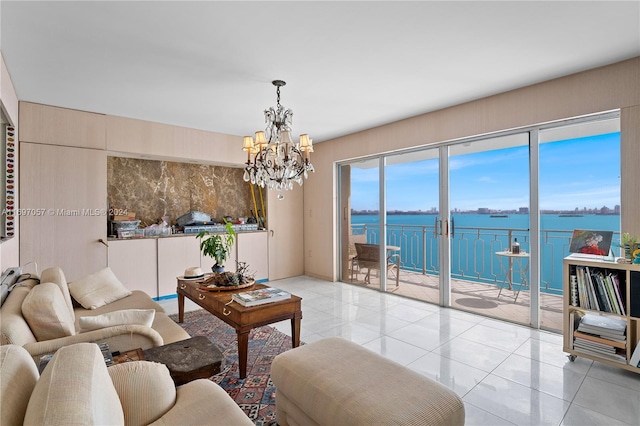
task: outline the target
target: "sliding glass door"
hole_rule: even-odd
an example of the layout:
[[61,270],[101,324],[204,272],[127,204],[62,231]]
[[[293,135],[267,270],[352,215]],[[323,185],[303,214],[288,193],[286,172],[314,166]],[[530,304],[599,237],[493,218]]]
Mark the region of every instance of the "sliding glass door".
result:
[[520,133],[472,141],[449,146],[449,178],[450,210],[449,229],[451,253],[451,307],[525,324],[529,324],[530,289],[529,264],[530,244],[529,227],[529,133]]
[[[369,245],[379,244],[380,238],[380,176],[379,157],[339,166],[340,198],[341,266],[341,280],[347,282],[379,289],[381,265],[380,259]],[[366,249],[366,254],[361,253]],[[361,255],[357,257],[359,250]]]
[[[619,114],[614,112],[463,140],[345,163],[339,166],[340,198],[341,280],[407,297],[556,331],[562,331],[562,261],[569,253],[569,245],[573,229],[614,231],[614,242],[620,239],[620,143]],[[357,253],[356,244],[375,245],[375,263]]]
[[[614,231],[614,241],[620,241],[620,122],[618,116],[605,115],[599,119],[586,121],[582,120],[539,130],[539,165],[540,245],[540,293],[540,325],[545,328],[560,331],[562,327],[560,312],[562,311],[561,298],[563,294],[562,259],[568,255],[573,230]],[[620,256],[619,249],[613,245],[615,256]]]
[[[439,200],[439,150],[435,148],[400,154],[386,157],[385,176],[386,211],[386,260],[388,273],[385,291],[390,292],[436,304],[440,303],[440,263],[438,242]],[[399,273],[395,275],[396,265]]]

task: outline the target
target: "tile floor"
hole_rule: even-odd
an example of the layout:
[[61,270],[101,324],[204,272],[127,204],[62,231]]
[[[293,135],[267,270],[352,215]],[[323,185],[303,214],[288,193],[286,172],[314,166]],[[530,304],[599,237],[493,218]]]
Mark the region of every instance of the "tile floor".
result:
[[[571,363],[562,350],[562,339],[559,335],[452,309],[447,309],[434,305],[349,284],[328,282],[307,277],[297,277],[271,282],[272,286],[289,291],[303,298],[303,315],[301,340],[308,343],[330,336],[344,337],[437,381],[454,390],[465,401],[466,425],[640,425],[640,375],[581,358]],[[176,298],[161,302],[170,314],[177,311]],[[290,335],[290,321],[274,324],[281,331]],[[189,302],[187,310],[199,308]]]

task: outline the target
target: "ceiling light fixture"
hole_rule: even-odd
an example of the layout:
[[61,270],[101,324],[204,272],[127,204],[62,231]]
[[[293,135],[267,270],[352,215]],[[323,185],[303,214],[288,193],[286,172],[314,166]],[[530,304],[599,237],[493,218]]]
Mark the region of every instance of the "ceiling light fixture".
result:
[[256,131],[255,138],[245,135],[243,143],[243,150],[247,152],[247,160],[244,175],[244,180],[271,189],[280,190],[292,190],[294,181],[302,187],[303,179],[308,178],[308,172],[314,172],[314,168],[310,161],[310,154],[313,150],[312,139],[306,134],[301,134],[298,144],[294,144],[291,138],[291,128],[293,112],[280,104],[280,88],[286,84],[283,80],[275,80],[271,83],[276,86],[277,102],[276,108],[270,107],[264,111],[266,126],[265,131]]

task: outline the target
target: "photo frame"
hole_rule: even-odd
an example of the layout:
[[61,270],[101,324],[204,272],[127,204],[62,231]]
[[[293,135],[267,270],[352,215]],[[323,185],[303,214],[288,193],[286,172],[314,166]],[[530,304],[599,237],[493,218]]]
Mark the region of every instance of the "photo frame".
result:
[[613,231],[589,230],[574,229],[569,248],[569,252],[582,255],[597,256],[609,256],[613,237]]

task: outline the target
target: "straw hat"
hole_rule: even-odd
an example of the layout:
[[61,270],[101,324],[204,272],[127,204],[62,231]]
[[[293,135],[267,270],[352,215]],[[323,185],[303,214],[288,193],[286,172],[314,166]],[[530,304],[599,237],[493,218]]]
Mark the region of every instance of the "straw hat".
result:
[[179,277],[182,279],[196,279],[203,278],[204,274],[201,268],[199,267],[188,267],[190,268],[186,268],[183,277]]

